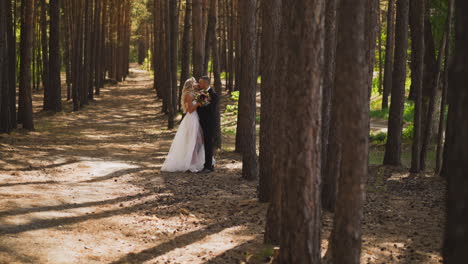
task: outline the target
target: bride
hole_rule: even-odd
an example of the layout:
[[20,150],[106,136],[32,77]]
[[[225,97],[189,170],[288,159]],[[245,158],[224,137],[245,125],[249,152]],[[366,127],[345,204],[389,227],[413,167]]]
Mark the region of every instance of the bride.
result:
[[169,172],[187,172],[185,171],[198,172],[204,168],[205,158],[205,153],[203,141],[203,136],[197,111],[196,111],[200,104],[195,101],[195,87],[197,84],[196,79],[192,77],[185,82],[182,93],[181,99],[181,103],[183,111],[186,114],[180,125],[173,141],[169,153],[160,171]]

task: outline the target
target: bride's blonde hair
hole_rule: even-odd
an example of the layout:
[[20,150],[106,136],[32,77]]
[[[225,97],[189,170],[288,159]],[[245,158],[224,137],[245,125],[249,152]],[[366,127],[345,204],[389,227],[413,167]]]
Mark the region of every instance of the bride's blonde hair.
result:
[[194,90],[194,86],[196,83],[196,79],[193,77],[192,77],[185,81],[182,92],[182,95],[180,99],[183,112],[186,113],[187,109],[187,105],[185,103],[185,97],[187,94],[194,93],[195,89]]

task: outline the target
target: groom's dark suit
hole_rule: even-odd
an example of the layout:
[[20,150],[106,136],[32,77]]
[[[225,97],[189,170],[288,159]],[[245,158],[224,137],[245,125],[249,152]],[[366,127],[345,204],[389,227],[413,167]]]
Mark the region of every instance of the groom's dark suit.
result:
[[205,106],[200,106],[197,110],[199,116],[200,122],[203,132],[205,152],[205,162],[204,169],[213,170],[213,163],[212,165],[213,158],[213,149],[214,137],[216,126],[216,112],[218,101],[218,96],[215,92],[211,87],[207,89],[211,99],[211,103]]

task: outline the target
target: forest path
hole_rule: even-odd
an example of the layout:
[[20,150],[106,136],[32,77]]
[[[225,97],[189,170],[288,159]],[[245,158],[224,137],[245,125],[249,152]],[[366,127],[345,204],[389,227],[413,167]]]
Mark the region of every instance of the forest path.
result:
[[[64,104],[65,111],[56,115],[40,112],[42,98],[40,93],[34,95],[36,132],[18,130],[9,135],[0,135],[0,263],[217,263],[221,264],[242,263],[266,263],[271,247],[262,245],[266,205],[256,202],[256,183],[241,180],[241,158],[228,150],[216,153],[218,165],[215,173],[207,175],[180,173],[160,173],[159,169],[168,150],[175,131],[166,129],[167,118],[161,113],[161,102],[155,99],[151,75],[133,64],[130,75],[126,82],[105,87],[95,101],[78,112],[71,112],[71,101]],[[442,179],[428,175],[410,175],[406,169],[371,166],[367,181],[363,225],[363,247],[361,263],[416,263],[433,264],[442,262],[440,251],[443,231],[445,185]],[[324,213],[322,245],[324,253],[332,223],[332,214]],[[224,149],[233,149],[234,135],[226,132],[223,138]],[[235,126],[234,118],[229,115],[224,126]],[[224,95],[223,104],[228,103]]]
[[245,258],[245,254],[251,243],[260,244],[266,206],[255,201],[255,183],[244,182],[239,176],[241,164],[238,156],[231,153],[217,153],[219,170],[211,175],[159,173],[159,169],[168,150],[175,131],[166,129],[166,117],[160,113],[161,102],[155,99],[151,74],[133,65],[130,75],[125,82],[115,85],[106,86],[94,102],[77,112],[70,112],[70,101],[65,104],[65,111],[56,115],[40,112],[41,94],[34,95],[36,131],[30,133],[20,130],[8,135],[0,135],[0,263],[224,263],[237,263]]

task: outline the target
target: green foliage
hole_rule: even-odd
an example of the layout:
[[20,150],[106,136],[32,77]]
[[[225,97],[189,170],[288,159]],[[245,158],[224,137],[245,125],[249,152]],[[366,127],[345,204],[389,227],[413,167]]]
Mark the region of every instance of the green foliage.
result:
[[[371,104],[371,108],[370,113],[371,118],[388,120],[389,116],[389,109],[380,109],[381,100],[377,101],[379,103]],[[414,102],[410,101],[411,100],[406,100],[405,103],[403,118],[404,123],[412,123],[414,119]]]
[[385,132],[380,132],[376,133],[371,133],[369,138],[371,143],[376,144],[382,144],[386,143],[387,137],[387,133]]
[[414,132],[414,127],[413,125],[409,125],[409,126],[403,129],[402,135],[402,139],[404,140],[411,141],[413,140]]
[[414,102],[412,101],[406,100],[405,102],[405,106],[404,110],[403,119],[405,123],[412,123],[414,120]]
[[388,119],[389,115],[389,109],[387,108],[388,109],[383,109],[371,110],[370,113],[371,118],[382,119]]
[[148,53],[143,63],[143,69],[147,70],[147,71],[151,72],[151,67],[152,55],[151,48],[150,50],[149,48]]
[[240,92],[238,91],[233,91],[231,94],[231,99],[237,102],[239,101]]
[[237,115],[238,111],[238,104],[233,104],[231,105],[227,105],[226,108],[225,112],[228,113],[233,113]]
[[237,115],[238,113],[238,107],[239,95],[240,95],[239,91],[235,91],[231,93],[231,97],[230,97],[234,102],[234,104],[230,104],[226,106],[226,108],[225,112],[228,113],[233,113]]

